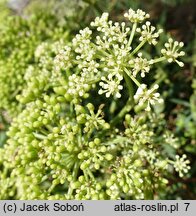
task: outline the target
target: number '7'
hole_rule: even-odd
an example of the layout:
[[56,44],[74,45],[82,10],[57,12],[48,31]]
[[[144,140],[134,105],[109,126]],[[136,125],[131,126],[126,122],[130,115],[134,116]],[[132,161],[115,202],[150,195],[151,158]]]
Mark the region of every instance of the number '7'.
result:
[[190,204],[191,203],[184,203],[186,206],[185,211],[187,211]]

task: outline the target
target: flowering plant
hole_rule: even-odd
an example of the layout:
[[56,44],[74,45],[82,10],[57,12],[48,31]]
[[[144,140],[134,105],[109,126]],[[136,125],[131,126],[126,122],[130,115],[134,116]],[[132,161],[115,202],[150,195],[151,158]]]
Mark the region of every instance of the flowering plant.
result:
[[26,107],[13,121],[8,132],[9,139],[3,149],[0,149],[0,164],[3,168],[0,174],[0,199],[12,198],[17,199],[152,199],[160,193],[169,181],[165,178],[176,170],[181,178],[190,168],[186,155],[171,157],[164,152],[164,145],[170,145],[172,149],[178,148],[178,141],[169,130],[165,130],[161,124],[164,120],[164,115],[156,111],[157,106],[165,102],[158,91],[159,85],[155,83],[148,87],[145,83],[145,78],[150,73],[153,66],[161,61],[175,62],[182,67],[183,63],[178,59],[185,54],[179,49],[183,47],[183,42],[177,42],[170,38],[161,51],[161,55],[157,57],[152,56],[148,57],[141,49],[146,45],[156,46],[162,30],[158,30],[147,20],[150,16],[141,10],[135,11],[131,9],[124,15],[128,20],[128,24],[109,21],[109,14],[105,13],[91,22],[92,29],[88,28],[83,29],[75,36],[70,44],[59,41],[52,43],[43,43],[37,47],[35,54],[38,64],[30,66],[24,76],[27,84],[21,93],[17,95],[17,100]]

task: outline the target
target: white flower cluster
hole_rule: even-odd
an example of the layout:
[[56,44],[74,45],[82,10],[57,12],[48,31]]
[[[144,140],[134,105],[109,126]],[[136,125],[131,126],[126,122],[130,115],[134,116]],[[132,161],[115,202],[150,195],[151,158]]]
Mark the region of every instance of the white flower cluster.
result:
[[147,107],[145,109],[146,111],[150,111],[151,109],[150,105],[154,105],[158,102],[159,103],[163,103],[163,99],[161,97],[160,99],[160,94],[156,92],[155,91],[159,88],[158,84],[155,84],[151,89],[147,89],[147,86],[145,84],[141,84],[141,85],[138,89],[135,95],[134,96],[135,101],[138,102],[138,105],[141,106],[145,104],[147,101]]
[[96,73],[98,72],[99,64],[100,63],[98,63],[94,60],[90,60],[92,61],[82,61],[78,66],[79,69],[82,69],[83,74],[84,73],[88,73],[89,75],[92,71],[92,73]]
[[117,61],[115,61],[117,65],[121,66],[123,63],[124,59],[126,59],[126,56],[129,55],[130,49],[131,51],[131,48],[124,45],[124,44],[120,46],[119,44],[115,44],[114,46],[113,44],[114,53],[113,53],[115,58],[113,58]]
[[136,31],[141,34],[141,35],[139,39],[141,41],[146,41],[150,44],[156,45],[157,43],[157,39],[159,36],[163,31],[164,30],[160,29],[156,32],[155,33],[156,28],[153,26],[151,24],[148,20],[141,28],[137,28]]
[[75,38],[72,40],[73,46],[75,53],[77,53],[76,60],[80,61],[78,60],[84,61],[82,60],[90,61],[92,60],[95,52],[94,48],[93,50],[91,39],[92,32],[88,27],[80,31],[79,34],[77,34]]
[[104,35],[102,37],[98,35],[97,37],[96,35],[96,44],[98,45],[98,49],[102,50],[103,49],[110,49],[114,44],[118,43],[121,45],[127,45],[127,37],[130,31],[130,29],[129,27],[125,28],[125,24],[123,21],[121,24],[117,22],[113,23],[112,21],[108,21],[107,23],[102,26],[98,25],[96,25],[97,23],[92,22],[90,26],[97,27],[97,31],[102,32]]
[[[163,55],[159,58],[151,59],[144,58],[140,49],[146,43],[157,45],[157,40],[162,30],[156,31],[156,28],[148,21],[140,27],[139,24],[149,17],[149,14],[147,14],[141,10],[135,11],[131,9],[125,15],[133,24],[132,29],[126,26],[125,22],[122,23],[110,21],[108,13],[103,13],[102,17],[97,17],[90,25],[95,29],[93,30],[87,27],[79,32],[72,41],[71,45],[60,49],[54,60],[55,66],[54,72],[61,72],[61,77],[63,72],[67,74],[68,88],[67,93],[73,98],[84,97],[88,91],[98,83],[101,88],[98,90],[98,94],[105,94],[107,98],[112,96],[116,98],[120,98],[124,83],[128,85],[133,82],[139,87],[134,97],[135,101],[139,103],[140,107],[143,104],[147,105],[146,111],[151,109],[150,105],[163,102],[159,93],[155,92],[159,85],[154,85],[153,89],[147,89],[146,84],[141,84],[137,78],[138,73],[143,78],[149,73],[152,65],[160,61],[164,60],[170,56],[169,62],[174,61],[179,62],[175,59],[184,53],[177,54],[177,46],[181,46],[181,43],[175,42],[173,47],[170,40],[165,46],[169,49],[173,49],[170,54],[168,49],[167,51],[162,50]],[[131,46],[136,33],[140,33],[139,42],[137,46]]]
[[42,55],[45,55],[45,52],[48,46],[49,45],[45,42],[44,42],[40,44],[36,49],[34,54],[36,58],[39,58],[37,59],[41,58]]
[[165,49],[162,49],[161,52],[163,55],[164,56],[165,56],[169,63],[174,62],[175,62],[181,67],[185,66],[184,65],[184,63],[178,60],[177,59],[177,58],[185,55],[185,52],[183,51],[178,52],[180,51],[178,50],[184,46],[184,43],[182,42],[173,41],[172,37],[171,39],[170,37],[167,43],[165,43]]
[[165,140],[165,142],[176,149],[179,148],[179,142],[178,138],[174,137],[174,134],[172,134],[167,131],[166,132],[163,136]]
[[89,90],[91,86],[88,84],[87,83],[84,77],[76,76],[78,75],[74,74],[73,75],[69,77],[69,80],[67,93],[73,95],[82,97],[86,95],[84,94]]
[[92,23],[91,21],[91,26],[99,26],[98,32],[101,28],[102,27],[107,27],[108,26],[108,22],[109,14],[105,12],[106,13],[103,13],[101,17],[96,17],[94,21]]
[[124,14],[124,17],[128,18],[131,22],[135,23],[139,23],[144,21],[146,19],[150,17],[150,15],[139,9],[136,11],[132,10],[134,9],[129,9],[127,13]]
[[146,157],[149,163],[154,164],[155,164],[155,163],[157,160],[159,153],[158,151],[150,150],[148,150],[150,151],[146,153]]
[[102,109],[104,105],[103,104],[99,106],[99,108],[96,114],[94,111],[95,108],[94,108],[93,104],[90,104],[90,103],[85,106],[88,108],[89,112],[90,113],[86,115],[86,121],[84,131],[87,132],[92,130],[92,128],[96,128],[98,130],[100,128],[107,128],[107,129],[111,126],[107,123],[106,123],[103,117],[104,117],[104,113],[103,113]]
[[69,46],[65,46],[64,48],[59,51],[54,60],[54,64],[55,66],[54,70],[58,72],[62,70],[62,69],[65,70],[72,66],[70,55],[71,55],[71,48]]
[[55,43],[51,44],[51,49],[52,53],[58,54],[60,51],[61,50],[63,50],[61,49],[65,47],[64,40],[63,38],[59,40],[54,42]]
[[129,63],[133,68],[133,75],[135,78],[139,71],[140,73],[141,71],[141,76],[142,78],[145,77],[146,73],[149,73],[150,69],[150,61],[145,58],[142,58],[142,53],[138,53],[138,57],[135,58],[129,61]]
[[98,91],[98,94],[102,94],[106,93],[106,96],[107,98],[111,96],[112,95],[113,95],[117,98],[120,98],[121,96],[120,92],[118,92],[124,88],[122,87],[124,86],[120,85],[120,79],[117,79],[112,76],[108,76],[108,80],[106,77],[101,77],[101,79],[102,81],[98,84],[103,88]]
[[186,174],[190,168],[190,166],[188,165],[190,162],[187,158],[187,157],[184,153],[181,158],[179,155],[176,155],[176,161],[172,162],[174,163],[174,167],[177,172],[179,172],[179,176],[182,177],[183,177],[185,172]]

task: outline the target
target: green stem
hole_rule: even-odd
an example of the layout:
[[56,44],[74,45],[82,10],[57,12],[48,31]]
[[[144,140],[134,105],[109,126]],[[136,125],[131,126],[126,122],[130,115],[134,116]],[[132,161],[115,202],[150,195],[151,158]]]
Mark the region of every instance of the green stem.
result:
[[73,155],[69,153],[69,154],[64,155],[63,160],[64,163],[67,168],[70,169],[74,166],[74,162],[77,163],[77,161],[75,159],[75,155]]
[[149,189],[148,194],[145,195],[147,195],[146,198],[146,199],[153,200],[154,198],[155,189],[154,184],[155,186],[154,181],[154,173],[150,173],[150,177],[152,186],[152,190],[150,190]]
[[130,99],[131,98],[133,97],[133,86],[131,80],[129,76],[125,71],[123,74],[123,78],[124,77],[128,90]]
[[46,175],[42,177],[41,182],[43,182],[48,179],[48,175]]
[[94,84],[100,81],[101,79],[101,77],[97,77],[99,78],[96,78],[88,82],[89,85]]
[[128,43],[128,48],[130,46],[133,40],[134,35],[137,27],[137,23],[134,23],[132,29]]
[[138,52],[141,48],[146,42],[146,40],[143,40],[133,51],[131,54],[131,56]]
[[112,119],[112,122],[111,120],[110,124],[112,127],[116,125],[119,121],[121,119],[125,116],[125,114],[129,112],[132,108],[133,106],[132,101],[133,103],[133,99],[131,98],[130,97],[127,101],[126,105],[124,106],[122,110],[118,113],[116,117]]
[[94,176],[90,170],[91,169],[87,169],[87,171],[91,179],[95,180]]
[[[141,85],[129,72],[127,68],[124,68],[125,73],[123,75],[126,82],[129,93],[129,99],[128,99],[126,104],[123,108],[117,115],[117,116],[112,119],[110,123],[111,127],[112,126],[116,125],[119,121],[121,119],[125,116],[125,114],[129,112],[132,109],[133,105],[133,94],[134,94],[133,90],[133,86],[131,81],[132,80],[138,87]],[[130,79],[131,77],[131,80]]]
[[154,59],[152,60],[153,64],[166,60],[166,58],[167,57],[163,56],[156,59]]
[[126,68],[124,68],[125,73],[126,71],[127,76],[129,76],[135,84],[139,87],[141,85],[138,81],[134,76],[130,74],[129,70]]
[[78,173],[80,165],[79,161],[77,161],[74,166],[74,169],[72,175],[74,180],[76,180]]
[[84,176],[87,182],[89,181],[89,178],[87,173],[85,169],[84,172],[83,170]]
[[70,73],[69,67],[65,72],[67,80],[68,80],[71,75],[71,71]]
[[113,99],[110,105],[109,110],[110,114],[112,114],[113,115],[117,107],[117,102],[114,98],[114,101]]
[[[74,168],[72,173],[73,181],[75,181],[77,177],[80,165],[79,161],[77,161],[74,166]],[[68,192],[69,197],[71,197],[71,196],[73,192],[73,188],[71,187],[69,187]]]

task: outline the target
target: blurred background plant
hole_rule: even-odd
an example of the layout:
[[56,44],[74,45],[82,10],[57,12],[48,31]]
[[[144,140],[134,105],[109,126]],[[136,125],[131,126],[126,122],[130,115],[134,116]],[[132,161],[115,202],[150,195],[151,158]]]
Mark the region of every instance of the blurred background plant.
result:
[[[180,143],[179,154],[186,153],[191,161],[191,171],[186,178],[180,179],[176,176],[171,176],[168,189],[162,193],[162,199],[194,199],[196,194],[196,164],[195,160],[196,152],[196,75],[195,71],[196,63],[196,11],[196,0],[92,0],[75,0],[71,1],[65,0],[45,0],[41,1],[37,0],[0,0],[0,32],[1,36],[0,43],[0,47],[6,47],[7,50],[11,50],[8,54],[1,50],[0,69],[0,73],[4,72],[0,80],[1,85],[5,87],[0,94],[1,98],[0,105],[1,110],[0,123],[0,146],[4,145],[6,138],[5,133],[9,126],[12,116],[16,115],[25,106],[20,104],[16,98],[16,95],[21,92],[25,85],[25,81],[21,77],[17,77],[19,73],[23,77],[27,68],[34,63],[37,63],[34,53],[37,47],[44,42],[51,41],[57,41],[64,31],[64,40],[70,41],[72,37],[72,33],[76,33],[79,29],[88,25],[91,20],[105,12],[110,12],[113,20],[121,20],[120,15],[129,8],[137,9],[140,8],[148,12],[151,16],[151,22],[159,27],[163,27],[168,33],[176,39],[185,43],[185,47],[186,55],[183,59],[185,66],[180,68],[174,64],[169,66],[163,63],[154,69],[154,73],[146,78],[146,82],[149,83],[154,79],[160,86],[160,92],[166,101],[165,106],[160,108],[165,114],[163,123],[159,125],[159,130],[169,129],[173,131]],[[160,35],[160,44],[154,48],[146,48],[145,53],[147,57],[149,53],[157,53],[166,41],[166,34]],[[36,38],[28,38],[25,43],[24,36],[28,28]],[[167,144],[165,147],[165,151],[170,154],[176,155]],[[24,56],[29,56],[29,58],[24,58],[17,67],[15,63]],[[4,73],[11,74],[10,70],[14,73],[8,76]],[[47,32],[43,31],[47,25]],[[43,21],[37,23],[38,19]],[[19,57],[17,61],[16,52]],[[11,60],[13,55],[14,61]],[[44,29],[42,27],[44,22]]]

